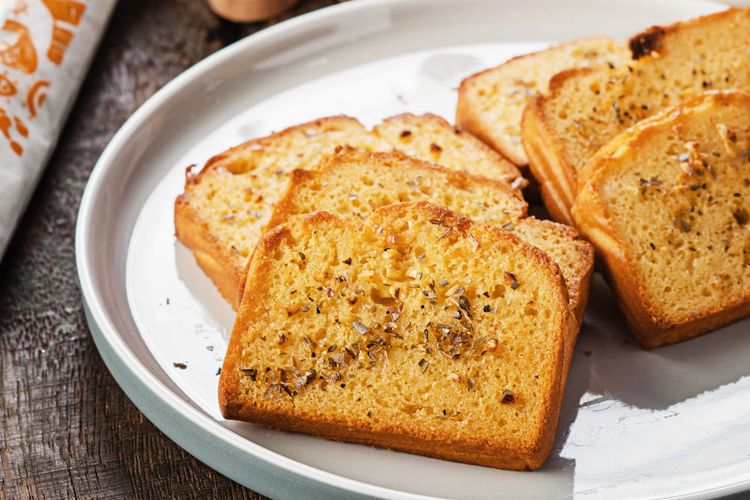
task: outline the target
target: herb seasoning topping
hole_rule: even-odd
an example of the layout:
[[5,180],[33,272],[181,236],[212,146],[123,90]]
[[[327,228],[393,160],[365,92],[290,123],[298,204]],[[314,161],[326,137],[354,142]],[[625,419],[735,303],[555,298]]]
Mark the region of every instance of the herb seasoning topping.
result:
[[504,274],[505,278],[510,284],[510,285],[513,290],[517,289],[520,285],[516,277],[513,273],[509,272],[505,272]]
[[240,370],[245,375],[249,377],[252,381],[256,381],[257,377],[257,369],[249,368],[245,368]]
[[418,363],[422,373],[425,373],[430,363],[424,359],[421,359]]
[[470,319],[472,317],[471,310],[470,311],[471,306],[469,300],[469,299],[462,295],[461,295],[458,302],[461,309]]
[[354,321],[353,320],[352,325],[354,328],[359,334],[363,335],[367,334],[370,330],[370,328],[362,323],[358,321]]

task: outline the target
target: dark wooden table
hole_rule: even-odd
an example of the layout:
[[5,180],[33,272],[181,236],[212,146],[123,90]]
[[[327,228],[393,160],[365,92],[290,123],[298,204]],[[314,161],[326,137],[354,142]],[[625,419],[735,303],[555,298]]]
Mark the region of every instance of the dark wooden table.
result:
[[55,152],[0,267],[0,498],[114,497],[162,498],[187,497],[260,497],[198,462],[156,429],[124,395],[106,369],[92,341],[83,315],[74,257],[74,230],[79,202],[89,174],[107,142],[127,118],[155,91],[192,64],[238,39],[283,19],[337,2],[330,0],[311,0],[266,23],[239,25],[220,20],[207,9],[203,0],[120,0]]

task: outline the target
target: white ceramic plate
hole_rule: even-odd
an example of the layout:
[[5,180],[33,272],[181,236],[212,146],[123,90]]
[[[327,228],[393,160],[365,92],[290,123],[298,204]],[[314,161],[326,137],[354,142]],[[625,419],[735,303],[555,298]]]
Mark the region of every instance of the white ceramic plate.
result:
[[750,484],[750,344],[747,321],[684,344],[645,353],[631,343],[609,289],[597,277],[576,353],[554,451],[541,471],[530,473],[500,471],[264,429],[221,419],[216,402],[217,375],[234,315],[173,236],[172,202],[182,188],[184,168],[243,140],[320,116],[346,112],[370,124],[399,111],[434,112],[453,118],[456,85],[464,75],[555,41],[591,34],[609,34],[619,39],[655,23],[663,23],[719,9],[717,4],[693,1],[609,0],[523,2],[480,0],[360,0],[297,18],[243,40],[196,65],[157,93],[126,123],[103,154],[90,179],[81,205],[76,242],[79,274],[89,323],[102,357],[123,389],[148,418],[181,446],[217,470],[254,489],[276,497],[343,496],[497,498],[611,497],[703,498],[745,490]]

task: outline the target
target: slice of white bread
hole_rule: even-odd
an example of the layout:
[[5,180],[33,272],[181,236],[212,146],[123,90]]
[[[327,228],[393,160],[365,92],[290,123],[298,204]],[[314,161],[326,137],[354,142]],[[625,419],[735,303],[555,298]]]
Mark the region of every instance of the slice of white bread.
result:
[[560,267],[567,284],[572,309],[577,319],[582,320],[594,263],[594,254],[592,246],[581,239],[574,229],[548,221],[526,218],[526,204],[518,193],[503,182],[489,180],[421,162],[397,153],[363,153],[352,150],[340,150],[336,154],[323,159],[315,171],[296,170],[287,192],[277,205],[269,223],[269,228],[281,224],[293,216],[324,210],[354,223],[362,222],[377,208],[394,203],[427,201],[463,215],[477,222],[485,222],[497,225],[546,252]]
[[470,174],[508,182],[513,188],[518,189],[525,187],[527,183],[520,172],[512,163],[471,134],[453,126],[442,117],[432,114],[415,115],[407,113],[388,118],[374,128],[373,132],[398,150],[414,158],[442,166],[452,170],[464,171]]
[[282,429],[492,467],[516,469],[540,468],[552,447],[565,384],[563,353],[570,328],[577,328],[568,309],[566,287],[558,268],[541,252],[494,225],[476,223],[444,209],[422,202],[378,208],[363,225],[353,226],[324,211],[297,218],[264,234],[250,262],[247,285],[220,376],[219,401],[223,416]]
[[188,170],[184,192],[175,201],[175,226],[177,238],[192,251],[198,264],[216,285],[222,295],[234,308],[238,307],[247,261],[276,203],[286,189],[293,168],[314,169],[320,159],[340,146],[348,146],[363,151],[390,151],[393,146],[404,147],[401,135],[407,125],[413,137],[407,145],[411,154],[425,161],[439,162],[446,168],[480,173],[492,179],[509,181],[518,191],[526,183],[517,169],[469,133],[459,133],[443,119],[433,115],[403,115],[385,121],[377,130],[382,138],[367,129],[354,118],[343,116],[329,117],[292,127],[269,136],[249,141],[212,158],[196,176]]
[[638,121],[707,89],[750,89],[750,9],[730,9],[719,13],[664,27],[653,27],[631,39],[630,45],[636,60],[622,67],[568,70],[557,75],[551,80],[549,94],[532,98],[525,111],[522,125],[524,146],[529,157],[531,170],[541,186],[542,197],[549,211],[556,220],[571,223],[570,211],[577,192],[579,171],[598,149],[619,133]]
[[750,313],[750,142],[750,94],[728,91],[706,93],[645,120],[618,136],[598,152],[586,168],[588,173],[572,212],[581,230],[600,251],[609,273],[609,278],[630,326],[640,343],[649,348],[684,340],[727,324]]
[[321,157],[344,145],[366,151],[388,151],[392,147],[372,134],[354,118],[337,116],[321,119],[289,128],[269,136],[251,140],[211,158],[197,175],[187,172],[185,190],[175,201],[175,228],[177,238],[191,250],[198,264],[214,283],[224,298],[236,309],[239,303],[247,261],[266,224],[277,201],[284,193],[292,170],[296,168],[314,168]]
[[521,117],[529,97],[547,91],[549,81],[556,73],[570,68],[606,65],[616,66],[630,59],[630,53],[625,46],[616,43],[606,37],[586,37],[557,45],[541,51],[515,57],[496,67],[490,68],[465,78],[459,86],[455,123],[463,129],[472,133],[497,150],[519,167],[529,163],[521,141]]

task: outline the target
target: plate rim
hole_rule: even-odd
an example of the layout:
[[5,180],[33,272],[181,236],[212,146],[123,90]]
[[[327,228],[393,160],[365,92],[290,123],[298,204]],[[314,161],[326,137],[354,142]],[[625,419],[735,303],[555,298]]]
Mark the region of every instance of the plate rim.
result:
[[[239,436],[187,402],[158,379],[127,346],[111,320],[93,278],[95,274],[87,244],[91,236],[91,218],[95,208],[93,198],[101,188],[115,159],[132,133],[149,120],[160,107],[190,82],[254,46],[280,38],[300,27],[372,8],[386,8],[398,4],[429,5],[430,0],[355,0],[306,13],[261,30],[213,53],[185,70],[152,95],[128,118],[111,139],[94,166],[83,193],[77,217],[75,236],[76,266],[86,320],[97,348],[108,369],[128,397],[160,431],[193,456],[220,473],[240,483],[263,493],[287,494],[293,491],[298,493],[415,499],[431,497],[388,488],[349,478],[297,461]],[[281,471],[290,475],[286,484],[275,484],[262,478],[262,474],[255,474],[250,482],[242,472],[247,468],[220,463],[211,454],[228,450],[254,458],[256,470],[271,474]],[[746,480],[665,498],[700,499],[743,492],[750,489],[750,481]],[[204,441],[215,446],[202,449],[190,444],[187,430],[205,432]],[[729,7],[725,4],[710,0],[686,0],[691,3],[711,7]],[[170,422],[156,418],[157,414],[167,414],[176,419]],[[190,424],[193,428],[182,431],[177,424]],[[685,0],[667,0],[676,5],[685,5]],[[305,488],[312,485],[318,488],[317,493]]]

